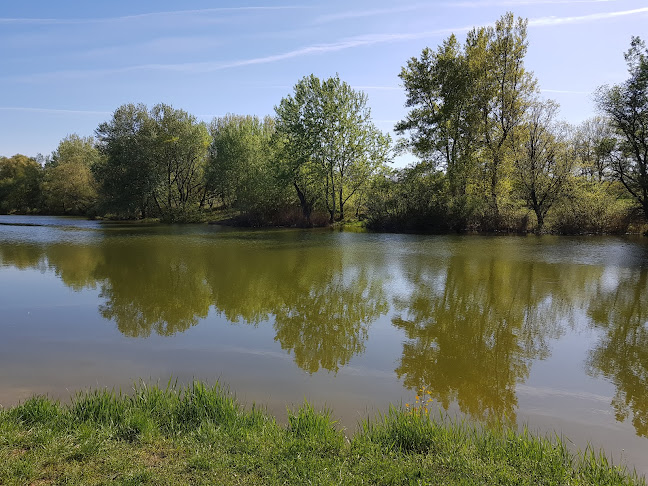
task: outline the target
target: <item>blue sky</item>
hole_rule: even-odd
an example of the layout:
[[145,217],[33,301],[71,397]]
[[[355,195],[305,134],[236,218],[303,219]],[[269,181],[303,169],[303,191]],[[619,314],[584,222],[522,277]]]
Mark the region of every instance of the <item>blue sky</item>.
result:
[[123,103],[141,102],[150,106],[161,101],[187,111],[206,121],[228,113],[264,115],[273,114],[273,109],[301,77],[313,73],[323,79],[338,73],[343,80],[367,93],[375,124],[387,132],[405,115],[404,96],[398,76],[402,66],[426,46],[435,47],[453,31],[462,42],[469,27],[492,23],[508,10],[529,19],[529,48],[525,65],[536,74],[543,96],[560,102],[562,118],[574,124],[596,114],[591,93],[601,84],[622,82],[627,76],[623,55],[633,34],[648,40],[648,0],[585,0],[333,1],[164,1],[7,1],[0,3],[0,155],[50,153],[67,134],[92,135],[98,124],[109,119],[113,111]]

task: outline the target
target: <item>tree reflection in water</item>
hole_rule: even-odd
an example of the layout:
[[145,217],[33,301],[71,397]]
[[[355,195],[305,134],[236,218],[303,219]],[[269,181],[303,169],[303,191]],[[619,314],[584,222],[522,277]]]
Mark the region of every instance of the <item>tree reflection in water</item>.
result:
[[393,318],[393,324],[404,331],[407,339],[404,343],[400,364],[395,371],[408,387],[415,390],[425,386],[431,396],[447,409],[454,400],[462,412],[482,421],[495,420],[513,423],[516,419],[517,401],[516,385],[526,380],[533,360],[546,358],[549,353],[549,340],[558,338],[564,331],[563,324],[572,311],[573,296],[582,292],[585,285],[601,272],[585,267],[573,267],[568,273],[557,265],[536,261],[516,261],[495,256],[484,259],[459,253],[434,266],[411,260],[407,273],[413,290],[408,297],[396,301],[395,306],[399,314]]
[[[310,374],[323,370],[336,372],[365,350],[370,327],[380,316],[391,313],[392,324],[406,336],[395,372],[407,388],[416,390],[425,385],[431,396],[446,408],[456,401],[462,412],[481,420],[515,421],[518,402],[515,386],[526,381],[534,360],[548,358],[551,340],[558,338],[580,310],[587,310],[588,323],[602,334],[589,353],[587,372],[594,376],[603,376],[617,387],[612,404],[618,421],[631,420],[638,435],[648,436],[648,270],[635,262],[646,261],[642,253],[625,266],[566,263],[588,249],[586,241],[578,240],[572,252],[552,261],[556,248],[542,239],[527,239],[517,242],[505,239],[407,239],[404,251],[390,253],[382,243],[376,251],[366,252],[362,237],[341,245],[330,233],[272,232],[237,232],[213,234],[186,234],[163,229],[114,232],[110,230],[80,242],[4,241],[0,248],[1,266],[54,272],[70,289],[100,288],[100,315],[114,322],[121,333],[129,337],[169,336],[194,326],[213,312],[233,323],[274,326],[275,340],[294,357],[295,364]],[[388,279],[404,282],[397,292],[385,284]],[[605,277],[613,268],[617,272],[615,280]],[[628,245],[636,253],[645,247]]]
[[615,385],[616,391],[612,404],[618,422],[630,418],[638,435],[648,437],[648,269],[641,269],[625,269],[618,275],[614,285],[601,285],[593,296],[588,311],[593,326],[602,331],[602,337],[590,353],[587,365],[588,372],[594,376],[603,375]]

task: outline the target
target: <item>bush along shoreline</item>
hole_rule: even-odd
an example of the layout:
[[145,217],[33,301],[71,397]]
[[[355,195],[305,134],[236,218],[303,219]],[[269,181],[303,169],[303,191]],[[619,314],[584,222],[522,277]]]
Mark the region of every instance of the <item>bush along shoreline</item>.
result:
[[329,411],[318,411],[306,402],[296,410],[288,411],[288,423],[283,425],[258,406],[244,407],[221,385],[209,386],[196,381],[185,387],[169,384],[167,388],[141,383],[129,394],[104,390],[92,390],[79,393],[66,405],[42,396],[36,396],[13,408],[0,410],[0,485],[44,484],[496,484],[645,485],[645,479],[621,466],[613,465],[601,451],[570,452],[563,440],[534,436],[525,429],[520,432],[509,427],[472,425],[443,417],[431,418],[425,404],[392,408],[385,414],[362,422],[356,434],[349,438],[337,426]]

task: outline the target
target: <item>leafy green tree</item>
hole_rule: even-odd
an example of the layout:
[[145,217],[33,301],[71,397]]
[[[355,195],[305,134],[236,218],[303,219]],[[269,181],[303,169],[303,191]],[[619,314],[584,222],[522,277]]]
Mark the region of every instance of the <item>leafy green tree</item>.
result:
[[9,212],[13,211],[24,212],[32,211],[39,208],[41,196],[42,166],[34,159],[21,154],[17,154],[11,157],[0,157],[0,212]]
[[48,211],[63,214],[85,214],[97,203],[97,187],[91,168],[99,162],[100,156],[94,144],[92,137],[82,137],[72,134],[63,139],[45,166],[43,188],[43,194]]
[[376,179],[371,188],[368,199],[368,207],[369,213],[368,224],[371,228],[392,231],[399,230],[437,232],[442,232],[451,229],[452,222],[448,216],[452,209],[453,199],[448,197],[448,179],[445,174],[426,163],[420,163],[394,172],[391,176]]
[[208,200],[220,199],[223,205],[234,207],[244,212],[250,217],[264,217],[282,204],[284,198],[282,185],[276,174],[273,159],[274,148],[273,137],[275,130],[274,118],[267,117],[262,120],[255,116],[243,116],[230,114],[213,120],[210,126],[212,140],[205,172],[205,187],[203,205]]
[[177,218],[185,219],[191,211],[197,207],[202,191],[207,150],[211,141],[206,125],[197,121],[195,117],[182,110],[163,104],[158,104],[151,109],[149,114],[153,127],[152,153],[148,155],[154,157],[154,168],[158,175],[158,183],[153,194],[156,205],[165,218],[173,220]]
[[599,116],[586,120],[578,126],[577,126],[572,137],[571,143],[573,147],[575,157],[582,175],[591,180],[601,183],[610,179],[613,154],[616,147],[616,139],[607,119]]
[[203,174],[207,150],[211,139],[205,125],[186,112],[163,104],[155,105],[149,112],[145,105],[127,104],[117,109],[110,122],[102,123],[96,130],[99,151],[104,156],[93,168],[98,182],[103,205],[107,211],[126,216],[145,217],[152,211],[168,220],[187,219],[197,207],[202,194]]
[[492,26],[473,29],[468,35],[466,43],[466,53],[472,74],[476,79],[473,95],[477,108],[481,114],[481,142],[483,150],[483,176],[488,182],[488,189],[491,209],[497,225],[500,215],[498,201],[502,191],[502,180],[506,178],[507,173],[511,139],[514,131],[521,123],[524,115],[536,90],[536,82],[531,72],[525,71],[524,60],[528,48],[527,35],[527,19],[515,18],[509,11]]
[[381,133],[372,123],[366,95],[354,90],[337,76],[321,81],[313,74],[299,81],[294,88],[294,95],[286,96],[275,109],[277,114],[277,130],[282,142],[281,158],[296,190],[305,216],[309,218],[314,204],[319,200],[323,202],[332,223],[336,216],[343,220],[345,204],[367,183],[370,176],[388,160],[390,140],[388,136]]
[[597,93],[597,104],[600,110],[607,116],[619,139],[618,153],[613,162],[613,171],[629,193],[642,207],[644,214],[648,219],[648,50],[644,42],[638,37],[632,37],[630,49],[624,54],[630,76],[626,81],[618,85],[600,87]]
[[95,132],[97,137],[97,148],[103,157],[92,168],[98,183],[101,205],[106,212],[128,217],[146,217],[153,206],[155,191],[159,180],[155,159],[152,155],[152,143],[154,135],[154,128],[145,104],[127,104],[119,107],[114,113],[112,119],[99,125]]
[[439,168],[447,173],[453,196],[458,197],[465,195],[469,179],[473,174],[479,134],[479,113],[472,102],[472,96],[475,80],[470,71],[467,58],[455,36],[451,35],[435,52],[426,47],[419,58],[411,58],[400,74],[407,95],[406,106],[411,108],[406,118],[395,126],[398,134],[410,133],[406,145],[416,156],[426,163]]
[[528,208],[534,211],[537,219],[536,233],[542,233],[544,226],[545,217],[551,208],[564,194],[565,187],[571,175],[572,167],[572,158],[567,152],[565,137],[554,121],[559,106],[553,100],[537,101],[531,105],[523,127],[515,133],[514,154],[514,179],[518,194],[525,202]]
[[464,225],[475,204],[470,200],[478,197],[487,202],[492,222],[497,227],[500,222],[500,200],[509,195],[513,134],[522,122],[536,88],[535,78],[523,67],[527,48],[526,20],[516,19],[512,13],[507,13],[492,26],[476,28],[469,32],[465,43],[462,47],[453,35],[443,42],[436,52],[426,48],[419,59],[412,58],[400,73],[407,95],[406,106],[411,107],[407,118],[396,125],[397,133],[409,132],[409,139],[406,143],[424,162],[433,164],[446,172],[453,204]]

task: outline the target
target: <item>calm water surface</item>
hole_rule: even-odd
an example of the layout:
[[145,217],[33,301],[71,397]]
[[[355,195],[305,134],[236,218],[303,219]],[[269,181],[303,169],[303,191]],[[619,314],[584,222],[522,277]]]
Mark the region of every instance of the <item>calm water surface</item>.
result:
[[606,449],[615,459],[648,474],[648,238],[423,236],[289,230],[237,230],[214,226],[181,227],[104,224],[68,218],[0,216],[0,405],[8,407],[36,393],[66,399],[74,390],[93,386],[128,389],[138,378],[166,383],[171,376],[183,383],[195,378],[228,384],[243,403],[263,403],[280,418],[306,398],[319,406],[328,406],[347,428],[354,429],[360,419],[386,409],[389,403],[412,402],[419,386],[426,385],[439,409],[480,421],[499,420],[528,425],[534,432],[563,434],[582,449],[588,444]]

